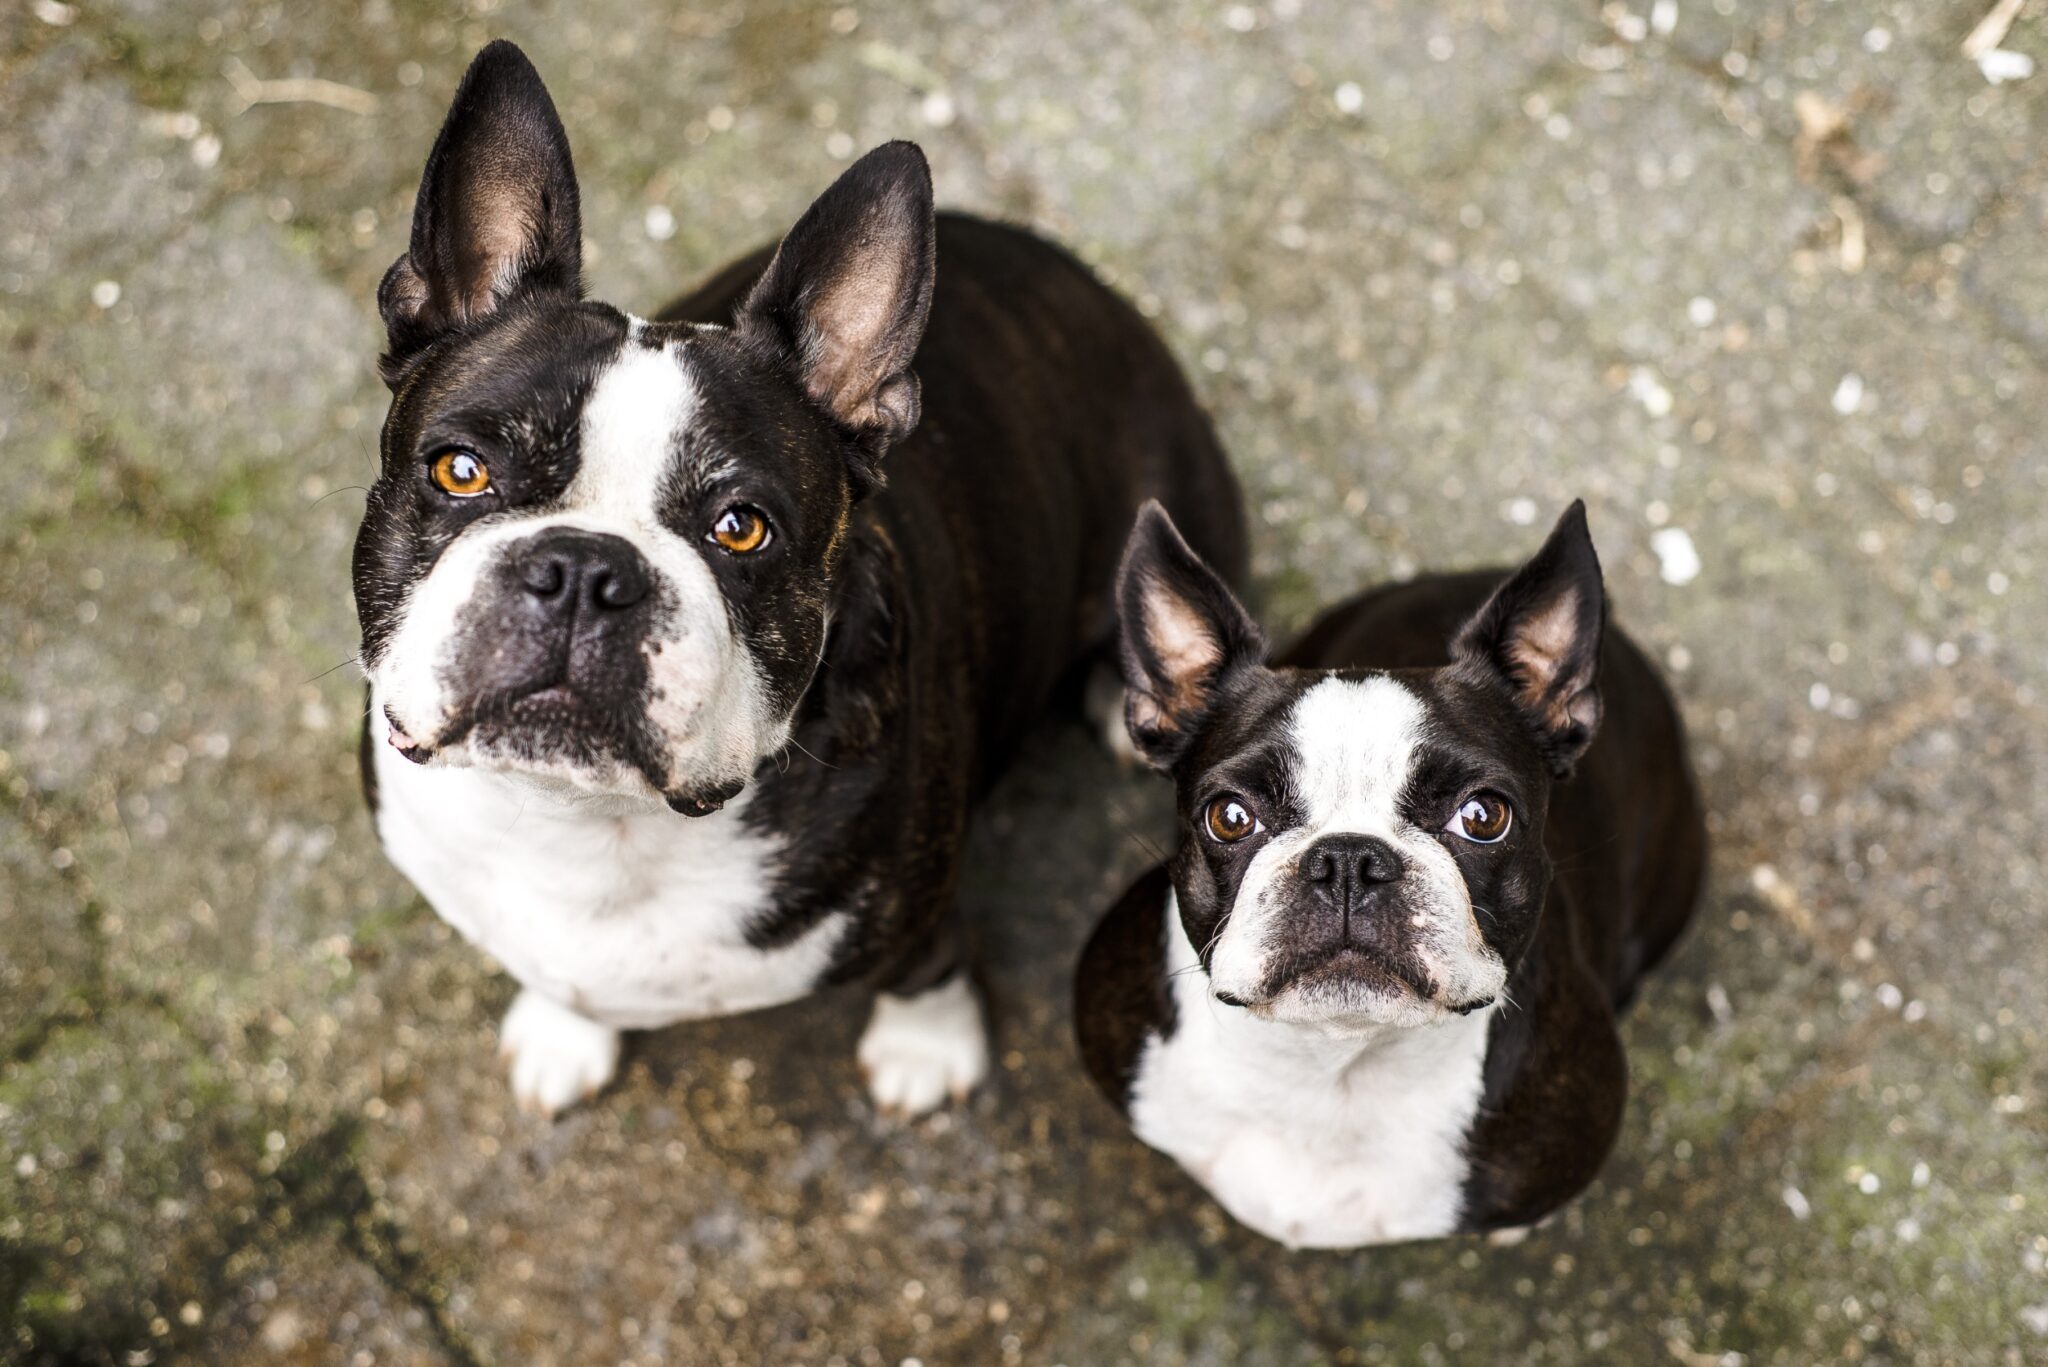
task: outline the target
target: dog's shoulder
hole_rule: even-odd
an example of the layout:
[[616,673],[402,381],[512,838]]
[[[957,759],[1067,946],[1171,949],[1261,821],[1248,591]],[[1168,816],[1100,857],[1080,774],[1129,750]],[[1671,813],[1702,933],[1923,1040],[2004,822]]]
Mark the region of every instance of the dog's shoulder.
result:
[[1606,989],[1574,952],[1565,915],[1547,913],[1538,941],[1517,968],[1491,1030],[1480,1103],[1465,1140],[1470,1166],[1464,1189],[1462,1228],[1481,1230],[1527,1225],[1558,1207],[1593,1181],[1618,1135],[1626,1102],[1628,1065]]
[[1075,1030],[1084,1065],[1099,1088],[1118,1109],[1126,1112],[1142,1054],[1149,1041],[1172,1036],[1177,1015],[1167,980],[1166,917],[1170,909],[1171,884],[1163,864],[1144,873],[1100,921],[1082,953],[1075,984]]

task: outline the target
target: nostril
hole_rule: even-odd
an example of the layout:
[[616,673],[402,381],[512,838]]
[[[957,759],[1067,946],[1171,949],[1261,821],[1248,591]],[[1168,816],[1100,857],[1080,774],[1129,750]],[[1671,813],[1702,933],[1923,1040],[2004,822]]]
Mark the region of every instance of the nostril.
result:
[[1324,882],[1329,880],[1334,872],[1334,863],[1324,851],[1317,849],[1312,849],[1303,860],[1302,869],[1304,876],[1313,882]]
[[1362,850],[1358,863],[1358,876],[1362,882],[1379,883],[1397,881],[1402,875],[1405,867],[1401,858],[1393,849],[1382,844],[1376,843]]
[[567,577],[565,569],[559,557],[549,555],[527,561],[521,572],[521,581],[525,588],[537,597],[550,598],[560,594],[565,586]]
[[595,601],[603,607],[616,610],[631,607],[646,596],[646,584],[638,574],[607,569],[599,572],[594,578],[592,590]]

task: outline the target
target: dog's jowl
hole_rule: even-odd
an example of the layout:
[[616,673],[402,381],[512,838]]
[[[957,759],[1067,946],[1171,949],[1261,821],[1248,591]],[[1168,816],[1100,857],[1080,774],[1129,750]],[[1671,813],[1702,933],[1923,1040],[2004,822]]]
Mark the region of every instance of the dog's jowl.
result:
[[1288,1245],[1342,1247],[1528,1224],[1590,1182],[1613,1142],[1625,1103],[1627,1069],[1614,1018],[1689,920],[1702,876],[1706,834],[1671,697],[1640,650],[1606,623],[1603,581],[1581,507],[1574,505],[1533,560],[1515,572],[1431,577],[1369,593],[1329,611],[1276,666],[1226,583],[1193,552],[1161,509],[1146,509],[1132,535],[1119,586],[1131,740],[1176,783],[1181,843],[1171,861],[1144,877],[1104,919],[1085,952],[1076,989],[1077,1027],[1090,1072],[1146,1142],[1178,1159],[1238,1220]]
[[882,992],[857,1054],[878,1104],[914,1113],[974,1086],[986,1068],[985,1027],[964,963],[955,895],[966,816],[1025,728],[1113,636],[1112,583],[1124,527],[1147,497],[1172,505],[1206,555],[1233,573],[1244,559],[1235,488],[1206,421],[1167,353],[1139,316],[1063,253],[1020,231],[934,213],[925,158],[909,143],[883,146],[848,168],[773,249],[738,262],[653,319],[582,297],[578,187],[565,134],[537,73],[515,47],[492,44],[468,71],[424,170],[409,246],[380,287],[392,404],[354,563],[370,697],[365,770],[385,847],[443,917],[505,965],[524,987],[502,1027],[518,1100],[551,1112],[602,1086],[617,1067],[619,1032],[762,1007],[847,981]]

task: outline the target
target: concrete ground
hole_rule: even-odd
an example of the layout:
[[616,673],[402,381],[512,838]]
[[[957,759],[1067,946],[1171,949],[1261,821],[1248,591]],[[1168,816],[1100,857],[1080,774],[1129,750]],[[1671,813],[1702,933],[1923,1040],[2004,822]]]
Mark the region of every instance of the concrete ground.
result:
[[[665,1363],[2012,1362],[2048,1360],[2048,925],[2043,906],[2048,424],[2048,72],[1996,86],[1957,49],[1991,1],[1269,0],[1262,4],[560,4],[538,7],[22,0],[0,24],[0,1353],[26,1361]],[[642,309],[786,224],[857,150],[902,135],[929,149],[944,201],[1033,222],[1073,243],[1157,319],[1218,416],[1252,499],[1264,615],[1282,633],[1366,581],[1524,553],[1571,496],[1587,497],[1619,618],[1668,663],[1696,738],[1718,849],[1697,929],[1629,1022],[1636,1095],[1604,1179],[1518,1247],[1458,1240],[1347,1255],[1290,1255],[1231,1225],[1177,1168],[1133,1142],[1080,1075],[1066,1032],[1069,966],[1091,919],[1169,830],[1159,783],[1117,773],[1077,726],[1048,727],[981,824],[966,899],[988,942],[1000,1068],[973,1103],[904,1129],[872,1115],[850,1059],[861,1002],[843,997],[635,1041],[621,1086],[553,1125],[515,1115],[493,1051],[510,984],[442,927],[379,855],[357,796],[348,550],[383,411],[372,287],[402,245],[421,160],[469,54],[500,34],[525,44],[557,93],[584,178],[590,273],[600,295]],[[2048,64],[2048,21],[2034,4],[2003,43]]]

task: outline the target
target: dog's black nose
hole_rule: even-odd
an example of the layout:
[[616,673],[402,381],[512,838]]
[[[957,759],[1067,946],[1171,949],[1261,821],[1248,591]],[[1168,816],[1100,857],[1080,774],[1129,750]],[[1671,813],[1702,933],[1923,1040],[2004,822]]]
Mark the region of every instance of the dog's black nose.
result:
[[551,612],[569,616],[582,609],[605,614],[631,608],[646,599],[650,586],[646,564],[631,544],[616,535],[564,528],[543,533],[528,546],[520,562],[518,577],[528,595]]
[[1392,882],[1401,878],[1405,870],[1404,858],[1388,842],[1376,836],[1347,833],[1323,837],[1312,844],[1300,859],[1299,868],[1303,878],[1314,883],[1367,885]]

